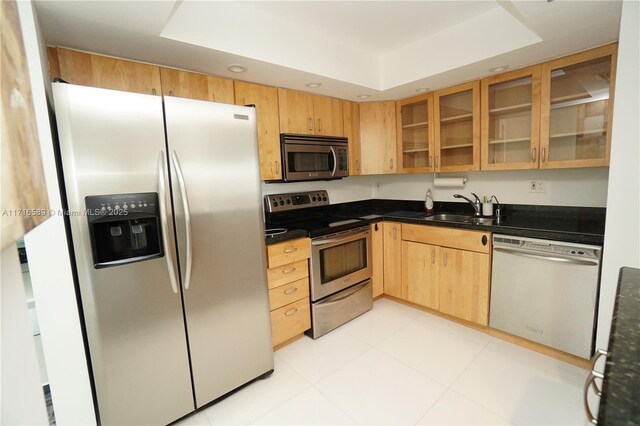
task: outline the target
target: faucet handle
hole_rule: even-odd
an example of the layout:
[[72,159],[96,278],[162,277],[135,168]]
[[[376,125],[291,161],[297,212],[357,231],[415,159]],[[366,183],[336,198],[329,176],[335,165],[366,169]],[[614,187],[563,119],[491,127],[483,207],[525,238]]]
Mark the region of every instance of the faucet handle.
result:
[[482,203],[480,199],[476,193],[471,192],[471,195],[475,198],[476,202],[476,203],[480,204]]

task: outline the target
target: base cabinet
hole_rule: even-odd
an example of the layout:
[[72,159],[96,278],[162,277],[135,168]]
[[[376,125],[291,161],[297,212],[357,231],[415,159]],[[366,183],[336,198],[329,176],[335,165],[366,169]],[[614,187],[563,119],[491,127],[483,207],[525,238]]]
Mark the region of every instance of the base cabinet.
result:
[[311,328],[309,290],[309,279],[308,260],[310,252],[310,240],[307,237],[267,246],[267,260],[268,264],[267,277],[269,292],[269,301],[271,313],[272,341],[274,348],[299,335]]
[[384,222],[382,226],[383,228],[383,243],[384,247],[383,260],[384,294],[399,298],[406,298],[402,283],[402,273],[401,269],[402,263],[402,245],[401,234],[402,226],[400,223],[388,222]]
[[490,233],[406,224],[402,226],[402,288],[407,290],[403,299],[461,319],[483,325],[488,325],[490,270],[491,262]]

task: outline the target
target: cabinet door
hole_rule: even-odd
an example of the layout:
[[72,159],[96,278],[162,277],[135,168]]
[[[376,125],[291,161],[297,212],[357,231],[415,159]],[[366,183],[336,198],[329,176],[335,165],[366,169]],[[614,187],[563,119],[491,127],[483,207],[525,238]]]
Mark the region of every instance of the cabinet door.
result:
[[438,255],[439,247],[436,246],[406,241],[402,241],[402,276],[403,286],[407,291],[406,300],[435,310],[439,309],[438,262]]
[[373,269],[372,273],[373,297],[377,297],[383,294],[384,290],[384,278],[383,274],[384,268],[383,269],[384,256],[383,233],[383,227],[382,223],[376,223],[371,225],[372,233],[372,265]]
[[442,172],[455,171],[471,171],[480,169],[480,119],[479,115],[480,105],[479,80],[438,91],[434,93],[435,143],[436,154],[435,161],[435,169]]
[[314,108],[313,95],[307,93],[278,88],[278,101],[279,109],[280,133],[305,134],[314,134],[315,130],[314,118]]
[[586,167],[605,166],[609,165],[614,87],[615,83],[617,44],[613,44],[546,63],[542,65],[541,141],[540,168]]
[[162,85],[162,93],[165,95],[193,99],[225,103],[234,103],[234,94],[233,81],[228,79],[221,78],[169,68],[160,68]]
[[383,264],[384,284],[384,293],[399,298],[406,298],[406,291],[403,287],[402,282],[402,252],[401,229],[401,223],[384,222],[383,225],[384,260]]
[[349,162],[349,175],[361,175],[360,160],[360,109],[358,103],[347,101],[343,101],[343,122],[344,130],[343,135],[348,138]]
[[396,145],[395,102],[371,102],[360,104],[360,133],[361,155],[361,171],[363,175],[374,174],[382,174],[395,173],[397,169],[396,158]]
[[529,169],[538,168],[540,107],[540,65],[487,78],[481,81],[481,169],[488,170]]
[[343,136],[344,131],[343,126],[343,111],[342,100],[323,96],[313,96],[313,103],[315,122],[315,135],[336,136]]
[[60,69],[60,77],[64,80],[73,84],[138,93],[160,95],[161,89],[160,68],[156,66],[86,53],[62,48],[58,48],[58,61]]
[[255,84],[236,81],[234,84],[235,90],[235,100],[238,105],[256,105],[259,155],[260,169],[260,176],[261,180],[277,180],[282,179],[280,139],[280,132],[278,116],[278,92],[276,88]]
[[396,111],[398,159],[398,171],[402,173],[413,173],[434,172],[434,137],[433,114],[433,93],[396,102]]
[[486,254],[440,247],[439,281],[440,301],[440,311],[467,321],[475,322],[481,325],[488,325],[490,261],[490,255]]

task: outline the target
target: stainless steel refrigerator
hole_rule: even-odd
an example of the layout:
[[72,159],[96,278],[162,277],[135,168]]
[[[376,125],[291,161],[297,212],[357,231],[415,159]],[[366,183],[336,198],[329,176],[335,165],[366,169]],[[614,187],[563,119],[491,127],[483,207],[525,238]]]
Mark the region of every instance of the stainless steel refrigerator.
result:
[[55,83],[53,89],[63,174],[69,211],[70,227],[100,420],[104,424],[167,424],[273,369],[257,145],[256,118],[254,108],[171,97],[163,97]]

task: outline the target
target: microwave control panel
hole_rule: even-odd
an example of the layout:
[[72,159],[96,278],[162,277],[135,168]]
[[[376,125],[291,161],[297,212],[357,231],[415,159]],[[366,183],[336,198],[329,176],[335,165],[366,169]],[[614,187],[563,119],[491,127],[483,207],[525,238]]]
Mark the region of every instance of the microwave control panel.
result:
[[323,190],[318,191],[304,192],[296,193],[278,194],[266,195],[264,198],[265,207],[269,213],[302,209],[305,208],[329,205],[329,200],[327,191]]

